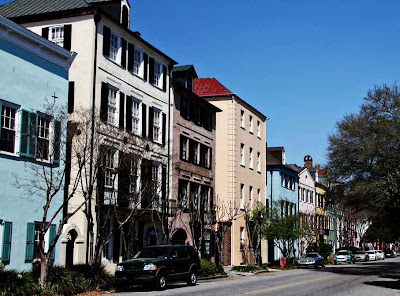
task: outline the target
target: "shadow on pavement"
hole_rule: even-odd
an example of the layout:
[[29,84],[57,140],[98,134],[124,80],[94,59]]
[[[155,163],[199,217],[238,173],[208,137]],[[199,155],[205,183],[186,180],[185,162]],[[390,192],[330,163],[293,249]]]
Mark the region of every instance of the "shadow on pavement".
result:
[[377,286],[387,288],[393,289],[400,290],[400,281],[372,281],[370,282],[364,282],[364,284],[369,285]]
[[[128,288],[121,289],[117,292],[146,292],[157,291],[157,289],[153,286],[149,285],[141,286],[137,285],[133,285]],[[184,283],[172,283],[167,285],[166,290],[171,290],[179,288],[185,287],[188,285]]]

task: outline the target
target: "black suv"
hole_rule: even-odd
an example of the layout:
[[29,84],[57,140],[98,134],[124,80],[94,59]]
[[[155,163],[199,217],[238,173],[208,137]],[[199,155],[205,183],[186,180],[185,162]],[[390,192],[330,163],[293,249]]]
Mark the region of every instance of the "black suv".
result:
[[200,268],[200,261],[197,253],[193,247],[188,245],[159,245],[147,247],[137,253],[133,259],[119,263],[116,267],[115,278],[120,287],[125,287],[134,284],[143,285],[155,283],[157,288],[161,290],[165,290],[167,281],[186,281],[188,285],[196,285],[197,279],[197,274]]

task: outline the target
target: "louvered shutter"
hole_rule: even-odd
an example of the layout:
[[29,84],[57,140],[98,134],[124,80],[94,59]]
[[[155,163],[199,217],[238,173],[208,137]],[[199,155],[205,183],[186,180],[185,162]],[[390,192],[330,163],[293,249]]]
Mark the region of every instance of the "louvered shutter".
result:
[[42,28],[42,37],[48,40],[49,38],[49,27],[46,27]]
[[68,112],[69,114],[73,113],[74,109],[74,97],[75,93],[74,89],[75,83],[74,81],[70,81],[69,83],[68,94]]
[[120,96],[119,113],[119,128],[122,129],[124,128],[124,124],[125,116],[124,112],[125,102],[125,94],[122,92],[120,92]]
[[209,162],[208,169],[212,169],[213,166],[212,161],[213,160],[212,153],[212,149],[210,146],[209,151]]
[[110,39],[111,33],[110,29],[106,26],[103,26],[103,55],[107,57],[109,57],[110,53]]
[[128,71],[133,71],[134,65],[134,45],[131,43],[129,43],[128,46]]
[[162,201],[166,201],[167,197],[166,195],[167,189],[167,169],[166,165],[163,164],[162,167],[162,187],[161,191],[162,195]]
[[163,73],[162,71],[163,79],[163,91],[166,91],[167,87],[167,68],[164,64],[162,67],[163,71],[162,69]]
[[101,95],[100,117],[100,120],[106,123],[107,123],[108,117],[108,84],[104,82],[102,82]]
[[[56,226],[55,224],[51,224],[49,228],[49,245],[53,242],[56,236]],[[49,260],[54,260],[55,258],[55,245],[52,251],[49,258],[51,259]]]
[[149,107],[149,112],[148,129],[148,138],[151,140],[153,140],[153,131],[154,115],[154,109],[153,107]]
[[142,103],[142,136],[145,137],[147,136],[146,131],[147,124],[146,119],[146,111],[147,107],[146,104]]
[[166,143],[166,124],[167,126],[166,118],[166,114],[164,113],[162,113],[162,144],[165,145]]
[[123,38],[121,38],[121,65],[123,69],[126,69],[126,57],[127,45],[127,41]]
[[98,165],[97,178],[96,182],[97,184],[97,194],[100,204],[104,204],[104,195],[105,175],[105,155],[108,147],[102,146],[100,148],[100,156],[98,160],[97,167]]
[[30,126],[29,124],[30,132],[29,151],[29,156],[33,158],[37,157],[36,156],[37,144],[37,129],[38,115],[35,113],[30,113]]
[[144,73],[143,77],[144,81],[147,81],[148,71],[148,56],[144,51],[143,55],[143,59]]
[[53,162],[55,163],[59,163],[60,161],[60,151],[61,133],[61,122],[57,120],[54,121],[53,140]]
[[64,38],[63,47],[69,51],[71,50],[71,45],[72,29],[72,25],[70,24],[66,25],[64,25]]
[[132,132],[132,98],[131,96],[127,96],[126,99],[126,131],[128,132]]
[[3,248],[2,252],[1,261],[5,265],[10,263],[11,248],[12,234],[12,222],[6,222],[8,221],[4,222],[3,244]]
[[154,58],[150,57],[149,60],[149,83],[154,84],[154,68],[155,62]]
[[28,223],[27,226],[26,245],[25,262],[28,263],[32,262],[34,258],[34,248],[35,228],[35,224],[33,223]]
[[20,144],[19,155],[27,157],[32,157],[32,158],[36,157],[36,136],[37,130],[36,132],[37,122],[37,113],[32,113],[23,109],[21,111],[21,116],[20,123],[21,121],[20,136]]
[[129,154],[124,153],[121,151],[119,151],[120,165],[118,172],[118,206],[126,210],[129,206],[129,199],[130,171],[130,159]]

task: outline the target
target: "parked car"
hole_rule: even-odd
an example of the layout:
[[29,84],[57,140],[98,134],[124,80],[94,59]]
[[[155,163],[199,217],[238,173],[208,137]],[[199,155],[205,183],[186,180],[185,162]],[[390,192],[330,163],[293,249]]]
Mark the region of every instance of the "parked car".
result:
[[367,252],[365,251],[357,251],[355,254],[355,260],[358,261],[362,261],[366,262],[369,261],[369,256]]
[[377,258],[379,260],[384,260],[385,256],[384,252],[381,250],[376,250]]
[[334,257],[334,264],[343,263],[347,263],[351,264],[351,263],[355,264],[355,257],[353,253],[351,251],[347,250],[339,250]]
[[155,285],[156,289],[163,290],[166,288],[167,282],[174,281],[186,281],[188,285],[196,285],[197,279],[197,274],[200,268],[200,261],[197,253],[192,246],[184,245],[158,245],[156,246],[146,247],[137,253],[132,260],[128,260],[120,263],[116,266],[115,278],[119,287],[125,287],[134,284],[143,285],[148,284]]
[[318,268],[318,266],[323,267],[325,267],[325,262],[323,257],[317,253],[315,252],[311,252],[304,254],[298,261],[298,267],[309,267]]
[[369,256],[370,260],[374,260],[374,261],[378,260],[377,254],[375,250],[371,250],[367,251],[367,252]]
[[385,252],[385,256],[389,258],[395,258],[397,257],[397,253],[393,250],[387,249]]

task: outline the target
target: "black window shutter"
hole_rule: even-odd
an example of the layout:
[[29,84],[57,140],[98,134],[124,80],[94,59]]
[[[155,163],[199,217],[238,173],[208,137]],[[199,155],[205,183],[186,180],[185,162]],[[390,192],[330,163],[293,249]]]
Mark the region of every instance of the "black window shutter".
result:
[[71,45],[72,29],[72,25],[70,24],[66,25],[64,25],[64,40],[63,47],[68,50],[70,51],[71,49]]
[[69,114],[73,113],[74,109],[74,88],[75,84],[74,81],[70,81],[69,83],[68,94],[68,112]]
[[143,104],[142,102],[142,136],[145,137],[147,136],[146,131],[147,124],[146,119],[146,108],[147,108],[146,104]]
[[126,55],[127,45],[127,41],[123,38],[121,38],[121,52],[122,50],[121,59],[121,65],[123,69],[126,69]]
[[144,73],[143,77],[144,81],[147,81],[148,69],[148,55],[145,53],[143,53],[143,61],[144,69]]
[[189,142],[189,147],[188,151],[189,155],[188,160],[190,163],[193,163],[194,159],[194,141],[190,139]]
[[49,34],[49,27],[45,27],[43,28],[42,29],[42,37],[43,37],[48,40]]
[[103,26],[103,55],[108,57],[110,53],[110,37],[111,33],[110,29],[106,26]]
[[108,117],[108,84],[104,82],[102,82],[101,95],[101,99],[100,116],[100,120],[106,123],[107,123]]
[[122,129],[124,128],[124,122],[125,116],[124,112],[125,100],[125,94],[122,92],[120,92],[120,96],[119,113],[119,128]]
[[131,132],[132,130],[132,98],[131,96],[127,96],[126,99],[126,130],[127,132]]
[[163,68],[162,72],[163,70],[163,91],[166,91],[167,87],[167,68],[164,64],[162,68]]
[[153,140],[153,130],[154,114],[154,109],[153,107],[149,107],[149,117],[148,124],[149,122],[148,127],[148,138],[151,140]]
[[208,169],[212,169],[213,165],[212,164],[212,158],[213,160],[212,155],[212,149],[210,146],[209,151],[209,162]]
[[130,43],[128,43],[128,71],[133,71],[134,65],[134,45]]
[[163,202],[164,201],[166,200],[167,184],[166,180],[167,178],[167,169],[166,165],[162,165],[162,187],[161,191],[162,195],[161,194]]
[[118,151],[119,155],[118,154],[119,159],[118,182],[118,206],[122,208],[128,208],[129,204],[129,170],[130,167],[129,154],[123,153],[122,151]]
[[154,59],[150,57],[149,60],[149,83],[154,84],[154,65],[155,61]]
[[200,144],[200,166],[205,166],[205,159],[206,147],[202,144]]
[[100,149],[100,156],[97,161],[98,161],[97,166],[98,166],[96,184],[97,182],[97,193],[100,204],[104,204],[104,195],[105,175],[105,155],[108,148],[105,146],[101,146]]
[[183,153],[184,152],[183,149],[183,142],[185,137],[182,135],[180,135],[180,158],[181,160],[185,160]]
[[167,125],[166,120],[166,114],[164,113],[162,113],[162,144],[165,145],[166,143],[166,123]]

